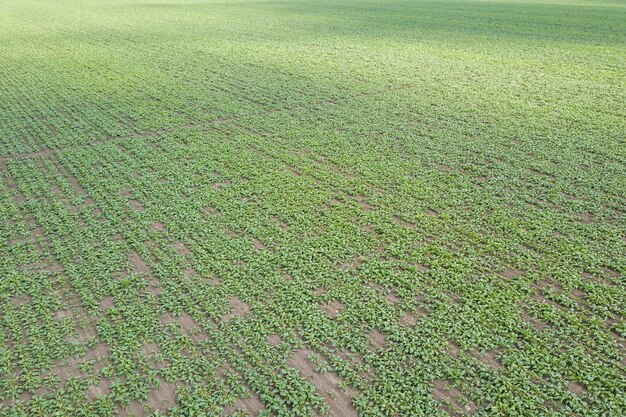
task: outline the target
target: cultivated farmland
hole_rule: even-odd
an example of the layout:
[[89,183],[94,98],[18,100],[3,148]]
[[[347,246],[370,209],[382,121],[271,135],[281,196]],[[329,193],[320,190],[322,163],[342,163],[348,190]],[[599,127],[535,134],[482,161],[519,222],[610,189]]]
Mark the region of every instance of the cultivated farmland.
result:
[[623,416],[626,409],[626,2],[591,0],[386,0],[256,0],[1,0],[0,5],[0,416],[177,416]]

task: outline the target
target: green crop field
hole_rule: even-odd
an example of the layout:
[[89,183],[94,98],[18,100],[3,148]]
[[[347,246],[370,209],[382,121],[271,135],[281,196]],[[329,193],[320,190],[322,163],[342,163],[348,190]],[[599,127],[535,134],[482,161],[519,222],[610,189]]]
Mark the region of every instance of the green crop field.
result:
[[617,0],[0,0],[0,417],[207,416],[504,416],[624,416],[626,405],[626,1]]

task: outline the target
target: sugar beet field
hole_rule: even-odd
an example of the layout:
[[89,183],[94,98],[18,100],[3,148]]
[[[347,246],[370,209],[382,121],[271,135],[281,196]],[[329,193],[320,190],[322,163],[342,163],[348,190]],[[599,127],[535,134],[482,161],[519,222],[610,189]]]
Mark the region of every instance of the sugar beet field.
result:
[[626,409],[626,2],[589,0],[245,1],[1,0],[0,5],[0,417],[155,416],[440,416],[623,416]]

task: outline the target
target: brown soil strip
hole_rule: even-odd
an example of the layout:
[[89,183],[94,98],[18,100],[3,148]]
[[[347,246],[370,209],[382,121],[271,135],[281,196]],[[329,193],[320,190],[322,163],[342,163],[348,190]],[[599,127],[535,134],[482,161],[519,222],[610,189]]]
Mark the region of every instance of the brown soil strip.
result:
[[371,350],[376,351],[377,351],[385,347],[386,345],[386,339],[384,335],[379,331],[375,329],[368,333],[369,343],[373,349]]
[[165,229],[164,223],[156,222],[151,224],[151,229],[157,231],[161,231]]
[[102,310],[106,310],[114,306],[113,296],[106,296],[100,303],[100,309]]
[[279,336],[277,335],[271,335],[267,337],[267,341],[268,345],[273,346],[278,346],[281,342],[281,340]]
[[586,388],[581,384],[574,381],[569,381],[568,386],[568,387],[570,391],[578,396],[583,396],[586,390]]
[[238,398],[234,406],[230,406],[225,408],[224,413],[226,415],[230,415],[236,411],[239,410],[245,411],[249,416],[257,416],[264,409],[263,405],[259,399],[257,395],[254,394],[247,398]]
[[163,326],[174,323],[179,325],[184,331],[194,342],[194,343],[198,343],[208,337],[205,331],[195,321],[190,315],[186,313],[176,316],[174,316],[170,313],[164,313],[158,318]]
[[502,277],[509,280],[519,276],[522,275],[522,271],[516,269],[511,267],[507,267],[504,271],[499,273]]
[[301,172],[300,172],[291,166],[287,166],[286,168],[288,172],[292,174],[294,176],[300,176],[302,175]]
[[402,218],[399,217],[394,215],[392,218],[395,223],[403,227],[407,228],[411,228],[411,229],[415,227],[415,224],[402,219]]
[[227,321],[231,319],[236,316],[239,317],[244,317],[248,315],[250,310],[250,305],[242,301],[242,300],[235,296],[229,299],[229,306],[232,312],[228,314],[223,318]]
[[392,290],[387,294],[386,299],[389,304],[394,305],[398,304],[401,300],[398,296],[395,290]]
[[303,377],[314,386],[329,407],[331,416],[356,417],[357,413],[352,403],[353,396],[356,395],[356,391],[352,389],[343,390],[339,386],[342,380],[336,372],[327,372],[322,374],[315,372],[315,365],[307,358],[312,352],[308,350],[297,350],[288,361],[289,365],[298,370]]
[[214,190],[218,190],[225,186],[229,185],[231,183],[229,182],[216,182],[211,185],[211,188]]
[[178,255],[189,255],[191,254],[190,250],[186,247],[184,243],[180,241],[177,241],[172,244],[173,248]]
[[322,304],[320,307],[329,317],[334,318],[338,315],[343,307],[344,307],[343,304],[336,300],[333,300],[333,301],[327,304]]
[[139,274],[148,274],[152,272],[148,265],[145,263],[141,257],[137,252],[133,251],[129,257],[129,262],[132,266],[135,272]]
[[139,211],[144,211],[145,209],[144,205],[142,203],[135,199],[131,199],[129,203],[132,208]]
[[475,352],[469,353],[479,361],[487,366],[492,369],[496,370],[501,368],[502,366],[500,362],[497,358],[497,352],[492,350],[488,350],[482,354]]

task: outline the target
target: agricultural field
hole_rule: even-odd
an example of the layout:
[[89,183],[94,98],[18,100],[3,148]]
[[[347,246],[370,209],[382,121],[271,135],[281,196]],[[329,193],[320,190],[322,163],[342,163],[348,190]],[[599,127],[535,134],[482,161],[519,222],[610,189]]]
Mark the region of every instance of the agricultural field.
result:
[[621,0],[299,0],[0,0],[0,417],[204,416],[504,416],[624,416],[626,404],[626,3]]

